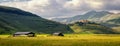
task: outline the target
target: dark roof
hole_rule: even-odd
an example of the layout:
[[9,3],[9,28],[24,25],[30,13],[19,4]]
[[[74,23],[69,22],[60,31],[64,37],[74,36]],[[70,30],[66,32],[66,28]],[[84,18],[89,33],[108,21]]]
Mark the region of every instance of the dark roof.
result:
[[32,32],[17,32],[15,33],[13,34],[25,34],[34,33]]

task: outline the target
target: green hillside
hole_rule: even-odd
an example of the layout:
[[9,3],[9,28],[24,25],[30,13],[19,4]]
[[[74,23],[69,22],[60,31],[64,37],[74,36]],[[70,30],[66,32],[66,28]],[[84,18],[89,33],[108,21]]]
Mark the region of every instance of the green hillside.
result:
[[106,23],[116,25],[116,26],[111,27],[118,32],[120,32],[120,17],[118,17],[113,19],[112,19],[105,22]]
[[8,33],[12,33],[18,31],[31,31],[36,32],[40,33],[38,32],[42,33],[46,33],[59,32],[63,32],[67,33],[72,32],[70,28],[67,26],[56,22],[44,19],[36,15],[29,12],[24,11],[19,9],[10,7],[0,6],[0,34]]
[[77,22],[77,21],[81,20],[85,20],[96,21],[94,22],[101,20],[101,18],[107,15],[107,14],[111,14],[109,12],[105,11],[98,11],[100,12],[94,11],[90,11],[82,15],[79,15],[68,18],[54,18],[53,20],[58,22],[71,23]]
[[120,25],[120,17],[116,18],[106,21],[108,22],[106,23],[111,23]]
[[[117,32],[118,34],[119,32],[120,31],[116,31],[112,30],[115,29],[119,30],[117,29],[120,27],[119,24],[119,18],[117,19],[109,19],[109,18],[113,17],[114,16],[112,14],[111,17],[109,17],[103,15],[107,15],[106,14],[108,13],[106,12],[100,12],[102,13],[96,12],[95,14],[95,11],[89,12],[89,15],[88,13],[83,16],[83,19],[87,19],[88,17],[88,19],[92,19],[94,17],[99,18],[100,21],[104,21],[105,22],[101,24],[91,23],[86,23],[82,25],[80,25],[82,24],[78,22],[77,24],[77,22],[72,24],[69,24],[67,25],[52,21],[48,20],[45,19],[41,17],[36,15],[29,12],[24,11],[19,9],[10,7],[0,6],[0,34],[8,34],[13,33],[19,31],[30,31],[40,33],[46,33],[61,32],[67,33],[71,33],[75,32],[73,33],[89,34],[113,34]],[[111,24],[109,25],[115,26],[114,28],[113,29],[109,28],[105,26],[105,24],[106,26],[107,24]],[[97,16],[97,15],[101,14],[102,14],[103,16]],[[108,19],[105,19],[104,18],[107,17]],[[114,23],[113,25],[111,23],[111,22]],[[120,16],[118,15],[120,14],[116,15],[116,16]],[[87,17],[85,18],[85,16],[89,16]],[[116,25],[116,22],[118,24]],[[116,18],[118,17],[114,17],[115,18]],[[117,25],[118,26],[118,27],[116,27]],[[66,19],[65,17],[64,19]],[[100,19],[102,18],[104,19]],[[95,20],[97,20],[96,18]],[[104,25],[103,27],[102,25],[103,25]]]
[[117,31],[118,32],[120,32],[120,13],[114,13],[106,11],[90,11],[82,15],[78,15],[73,17],[67,18],[55,18],[52,20],[57,21],[63,23],[72,23],[82,20],[87,20],[95,22],[100,24],[101,25],[111,28]]
[[77,22],[73,24],[69,24],[69,26],[73,29],[74,33],[89,34],[112,34],[117,33],[117,32],[110,28],[100,25],[101,24],[91,23],[81,24],[81,22]]

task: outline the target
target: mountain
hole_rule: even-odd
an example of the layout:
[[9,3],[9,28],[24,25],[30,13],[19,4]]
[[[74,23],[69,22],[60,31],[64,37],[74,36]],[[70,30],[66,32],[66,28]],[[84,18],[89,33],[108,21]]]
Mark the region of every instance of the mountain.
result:
[[70,24],[71,23],[77,22],[81,20],[87,20],[98,23],[101,25],[111,28],[117,31],[118,32],[120,32],[119,29],[120,31],[120,13],[113,13],[106,11],[90,11],[82,15],[78,15],[73,17],[67,18],[54,18],[53,20],[58,22]]
[[92,22],[82,23],[84,22],[74,22],[76,23],[69,24],[69,25],[74,32],[75,33],[76,33],[80,34],[78,33],[83,34],[113,34],[120,33],[110,28],[96,23]]
[[75,22],[81,20],[88,20],[98,22],[100,22],[101,18],[108,15],[109,14],[113,14],[107,11],[90,11],[82,15],[78,15],[73,17],[67,18],[54,18],[53,20],[58,22],[65,23],[70,23]]
[[48,20],[47,20],[36,15],[29,12],[24,11],[16,8],[3,6],[0,6],[0,34],[6,34],[13,33],[19,31],[30,31],[40,33],[45,33],[60,32],[69,33],[73,31],[69,28],[70,27],[64,24],[60,24],[60,23]]
[[[83,15],[80,15],[68,18],[62,18],[64,19],[58,18],[60,19],[56,18],[56,20],[60,21],[64,22],[62,21],[69,23],[74,22],[76,23],[68,24],[69,25],[59,23],[57,22],[45,19],[39,16],[26,11],[21,10],[16,8],[3,6],[0,6],[0,34],[9,34],[19,31],[19,32],[22,31],[30,31],[38,33],[48,33],[59,32],[70,33],[74,33],[72,32],[76,33],[91,34],[113,34],[117,32],[118,34],[119,32],[120,31],[116,31],[112,30],[114,29],[119,30],[120,26],[119,25],[120,22],[119,21],[120,18],[119,17],[120,15],[118,14],[108,13],[110,12],[104,11],[99,12],[93,11],[91,11]],[[84,20],[88,23],[83,23],[79,22],[80,20]],[[110,28],[106,26],[109,26],[111,26],[109,25],[113,26],[113,29]],[[95,23],[98,22],[98,19],[100,23],[101,22],[100,24]],[[91,22],[86,21],[86,20],[93,21]],[[107,25],[105,26],[103,25]]]
[[[115,22],[115,24],[120,24],[120,23],[116,23],[116,22],[119,22],[119,18],[120,18],[120,13],[117,14],[109,14],[103,17],[99,20],[103,22]],[[116,21],[116,22],[115,21]]]
[[111,27],[118,32],[120,32],[120,17],[115,18],[107,21],[105,22],[110,25],[115,25]]

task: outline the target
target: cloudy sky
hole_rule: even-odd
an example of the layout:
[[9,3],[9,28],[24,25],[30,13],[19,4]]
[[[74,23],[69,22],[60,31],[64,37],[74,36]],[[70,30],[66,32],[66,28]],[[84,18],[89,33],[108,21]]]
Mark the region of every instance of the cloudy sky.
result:
[[116,12],[120,12],[120,0],[0,0],[0,5],[8,6],[12,7],[16,7],[24,10],[27,11],[31,12],[45,18],[54,18],[58,17],[56,18],[63,17],[69,17],[74,16],[80,14],[82,14],[89,11],[94,10],[99,11],[103,10]]

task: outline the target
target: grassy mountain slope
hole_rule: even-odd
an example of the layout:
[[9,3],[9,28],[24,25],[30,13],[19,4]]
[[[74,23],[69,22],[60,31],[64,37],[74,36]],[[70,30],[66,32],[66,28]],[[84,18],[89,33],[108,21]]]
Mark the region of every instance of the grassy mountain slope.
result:
[[105,26],[110,27],[118,32],[120,32],[120,13],[116,13],[118,14],[109,14],[101,18],[100,20],[102,23],[101,24]]
[[106,23],[111,23],[120,25],[120,17],[116,18],[106,21],[108,22]]
[[[106,11],[95,12],[97,11],[90,11],[82,15],[78,15],[73,17],[67,18],[63,18],[59,19],[61,18],[56,19],[58,18],[52,19],[55,21],[67,23],[70,23],[75,22],[81,20],[86,20],[95,21],[99,21],[100,19],[110,13]],[[60,20],[62,21],[59,21]]]
[[[52,20],[56,21],[63,23],[63,22],[66,23],[72,23],[82,20],[87,20],[96,22],[101,24],[102,25],[103,25],[107,27],[112,28],[119,32],[120,32],[119,30],[120,28],[120,13],[115,14],[117,13],[113,13],[106,11],[97,11],[99,12],[95,11],[90,11],[82,15],[78,15],[73,17],[67,18],[62,19],[64,18],[56,18]],[[59,20],[60,20],[61,21],[59,21]]]
[[111,27],[118,32],[120,32],[120,17],[117,17],[119,18],[116,18],[106,21],[106,23],[112,24],[117,26]]
[[87,34],[112,34],[117,33],[117,32],[110,28],[103,26],[99,24],[94,24],[96,23],[92,24],[89,24],[89,23],[82,25],[81,24],[77,22],[77,23],[72,24],[68,25],[73,29],[74,33],[78,33]]
[[38,32],[47,33],[58,32],[58,31],[67,33],[68,32],[72,32],[68,26],[62,24],[52,21],[44,19],[36,15],[22,10],[10,7],[0,6],[0,34],[8,33],[12,33],[18,31],[29,31]]
[[104,22],[114,19],[120,18],[120,14],[118,13],[119,14],[110,13],[112,14],[108,14],[102,17],[102,19],[101,17],[99,21]]

